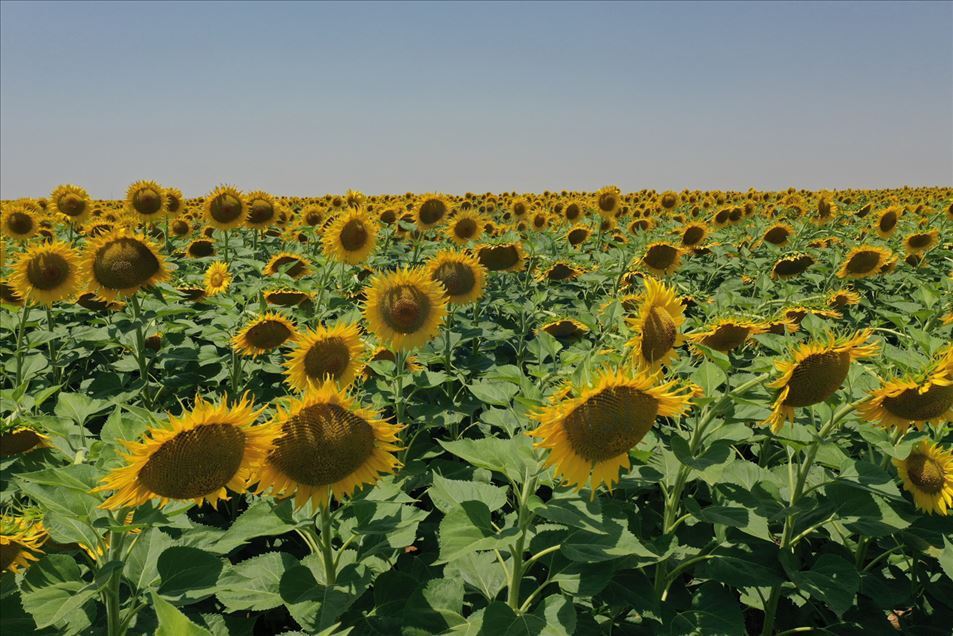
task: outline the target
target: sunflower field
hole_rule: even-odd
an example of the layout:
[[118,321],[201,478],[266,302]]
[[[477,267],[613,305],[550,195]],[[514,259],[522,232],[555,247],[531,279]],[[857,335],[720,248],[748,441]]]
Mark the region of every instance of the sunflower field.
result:
[[3,201],[0,210],[0,629],[4,634],[321,635],[824,634],[949,634],[953,620],[953,188],[876,190],[623,193],[611,185],[596,192],[279,196],[222,186],[194,200],[151,180],[130,185],[125,200],[94,200],[78,185],[61,185],[42,198]]

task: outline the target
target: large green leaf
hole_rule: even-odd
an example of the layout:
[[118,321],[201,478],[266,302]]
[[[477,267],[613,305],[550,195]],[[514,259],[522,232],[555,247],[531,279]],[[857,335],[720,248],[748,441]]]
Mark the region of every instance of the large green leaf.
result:
[[507,489],[480,482],[447,479],[438,474],[433,475],[433,484],[428,493],[435,507],[442,512],[446,513],[459,506],[466,501],[479,501],[485,504],[491,512],[498,510],[506,503],[507,495]]
[[219,578],[215,592],[218,599],[230,613],[244,610],[261,611],[280,606],[283,602],[280,592],[280,583],[286,571],[299,565],[297,559],[285,552],[269,552],[251,558],[225,569]]
[[22,582],[22,603],[25,610],[32,615],[38,627],[43,628],[61,624],[70,620],[70,615],[80,610],[83,605],[95,597],[97,592],[95,583],[84,581],[80,568],[71,556],[52,554],[44,557],[30,567]]
[[215,591],[220,574],[223,568],[223,561],[215,555],[197,548],[182,546],[174,546],[167,549],[158,556],[157,569],[160,579],[158,592],[165,598],[177,604],[182,605],[197,602],[212,595]]
[[151,594],[152,604],[158,620],[158,627],[154,636],[212,636],[210,631],[194,623],[173,605],[154,592]]
[[476,551],[505,547],[514,539],[519,530],[511,527],[498,532],[493,526],[490,509],[484,503],[476,501],[465,501],[458,507],[449,511],[440,522],[439,530],[440,554],[438,563],[447,563]]
[[852,563],[836,555],[824,554],[819,557],[809,569],[792,574],[792,580],[797,585],[798,589],[808,594],[815,600],[826,604],[840,616],[853,606],[855,597],[860,588],[861,580],[857,570]]

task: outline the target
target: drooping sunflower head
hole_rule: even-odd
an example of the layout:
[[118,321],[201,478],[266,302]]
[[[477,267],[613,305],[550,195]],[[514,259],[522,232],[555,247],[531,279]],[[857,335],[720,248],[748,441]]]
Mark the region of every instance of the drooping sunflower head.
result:
[[226,292],[232,282],[232,276],[229,270],[228,264],[222,261],[216,261],[209,266],[204,275],[204,288],[207,296],[213,296]]
[[694,343],[700,344],[720,352],[728,352],[740,347],[746,343],[751,336],[766,332],[767,328],[764,324],[744,319],[723,318],[709,325],[703,330],[687,335],[688,339]]
[[860,303],[861,297],[856,291],[844,288],[834,291],[829,295],[827,300],[828,306],[836,309],[851,305],[856,305]]
[[46,305],[73,297],[78,292],[81,285],[81,260],[78,253],[66,243],[58,241],[51,243],[36,245],[21,254],[14,266],[11,281],[17,295],[28,301]]
[[540,281],[549,281],[558,282],[574,280],[584,273],[583,269],[567,261],[561,260],[557,260],[551,264],[548,268],[540,272],[537,277]]
[[837,276],[843,278],[864,278],[878,275],[891,259],[892,253],[884,248],[867,245],[862,245],[851,250],[844,259],[837,272]]
[[811,255],[800,253],[795,253],[783,257],[777,260],[772,267],[771,272],[771,277],[777,279],[786,279],[795,277],[803,273],[815,263],[815,259]]
[[921,255],[936,246],[939,240],[939,230],[934,229],[930,231],[914,233],[909,235],[904,238],[904,248],[907,253],[913,255]]
[[603,483],[610,488],[618,481],[619,469],[629,469],[629,451],[636,446],[649,431],[658,417],[678,417],[688,408],[691,393],[679,390],[674,382],[660,383],[657,375],[642,371],[634,374],[608,370],[597,377],[592,388],[576,391],[568,385],[554,395],[551,404],[532,416],[541,425],[527,434],[539,439],[534,446],[550,449],[545,465],[555,467],[555,475],[579,490],[589,481],[594,492]]
[[474,303],[483,295],[486,281],[486,268],[475,258],[467,253],[448,250],[444,250],[435,255],[428,263],[425,268],[431,279],[442,286],[448,303],[455,305],[464,305]]
[[911,425],[921,428],[930,423],[944,423],[953,418],[953,347],[937,357],[930,369],[918,376],[910,376],[892,379],[870,393],[871,399],[857,408],[858,412],[867,421],[876,422],[879,426],[907,431]]
[[185,251],[187,256],[191,258],[200,258],[214,256],[216,252],[215,245],[211,239],[205,238],[197,238],[190,242]]
[[420,197],[416,205],[416,221],[419,229],[427,229],[435,226],[441,222],[447,216],[450,211],[450,205],[446,198],[437,194],[430,193]]
[[8,572],[16,573],[25,570],[34,562],[38,560],[38,554],[43,553],[42,546],[47,537],[47,533],[40,520],[31,517],[6,514],[1,514],[0,519],[0,572]]
[[904,489],[912,495],[917,508],[930,514],[948,515],[953,506],[953,452],[928,441],[920,441],[905,459],[893,459],[893,463],[901,479]]
[[266,302],[272,305],[284,307],[292,307],[300,305],[309,301],[312,299],[312,294],[308,292],[291,289],[277,289],[265,291],[264,295]]
[[852,361],[875,355],[879,349],[879,345],[870,342],[872,330],[861,330],[847,338],[836,339],[830,335],[826,341],[814,342],[799,346],[788,359],[780,360],[774,364],[782,376],[766,386],[781,389],[774,403],[772,414],[764,423],[770,425],[775,432],[779,431],[785,422],[794,419],[794,408],[814,405],[826,401],[839,389],[846,378]]
[[124,442],[123,465],[107,474],[93,492],[115,491],[100,507],[110,509],[138,506],[157,498],[162,507],[172,500],[216,503],[228,497],[227,488],[239,494],[246,489],[254,470],[263,460],[268,447],[269,436],[266,427],[253,425],[261,410],[256,411],[246,395],[231,405],[226,400],[214,405],[197,396],[192,412],[170,417],[167,425],[150,427],[140,442]]
[[346,212],[338,215],[324,233],[322,239],[325,253],[330,259],[354,265],[364,262],[373,251],[376,243],[379,226],[364,210],[357,208],[351,208]]
[[378,274],[371,279],[364,308],[364,315],[370,330],[384,343],[395,351],[403,351],[421,346],[436,335],[446,312],[445,290],[442,284],[431,278],[426,271],[419,269],[403,269],[397,271]]
[[119,311],[126,305],[121,302],[111,301],[101,298],[94,293],[90,292],[86,292],[79,295],[75,303],[90,311],[98,312],[109,311]]
[[277,219],[277,205],[273,196],[263,191],[255,191],[246,195],[245,200],[246,215],[243,223],[248,227],[260,230],[265,229],[272,225]]
[[360,369],[364,346],[358,324],[340,324],[330,327],[322,327],[299,335],[296,341],[296,347],[286,361],[286,378],[289,385],[296,391],[304,391],[312,385],[319,385],[330,379],[342,387],[350,384]]
[[283,272],[292,278],[298,280],[307,274],[310,270],[310,260],[300,255],[288,252],[282,252],[271,257],[263,270],[263,274],[268,275],[274,275]]
[[702,244],[707,236],[709,231],[708,225],[702,223],[691,223],[686,225],[679,230],[680,239],[682,247],[695,247]]
[[656,242],[649,245],[646,249],[642,257],[640,262],[643,267],[653,273],[660,276],[668,275],[677,270],[680,264],[682,252],[678,247],[670,243],[664,242]]
[[616,214],[621,206],[621,193],[618,187],[612,186],[605,186],[595,193],[595,208],[602,217],[607,218],[614,218]]
[[23,454],[39,448],[47,447],[51,447],[51,440],[47,435],[34,428],[26,426],[15,426],[8,430],[4,430],[0,435],[0,457],[6,457]]
[[0,229],[3,235],[17,241],[25,241],[36,235],[40,227],[37,214],[28,207],[23,205],[11,205],[8,209],[4,209],[0,215]]
[[130,185],[127,190],[125,201],[125,209],[127,213],[141,221],[149,223],[156,223],[164,217],[166,204],[164,189],[157,183],[153,181],[141,180]]
[[566,232],[566,239],[572,247],[577,247],[585,242],[591,234],[591,230],[587,227],[582,225],[576,225]]
[[786,223],[776,223],[765,231],[762,237],[763,241],[776,246],[785,246],[795,232],[793,227]]
[[246,208],[244,197],[240,191],[232,186],[223,185],[217,187],[205,197],[204,203],[206,219],[211,226],[217,229],[225,230],[239,227],[245,222]]
[[675,356],[677,347],[682,344],[683,338],[680,328],[685,319],[683,306],[679,301],[674,289],[651,277],[644,277],[645,289],[638,315],[628,323],[634,333],[633,338],[627,343],[633,350],[637,365],[654,371],[671,360]]
[[309,387],[301,398],[292,400],[287,406],[279,406],[277,414],[268,425],[271,442],[258,476],[260,493],[269,490],[276,497],[293,496],[298,509],[310,500],[313,508],[327,506],[332,495],[338,500],[350,496],[361,487],[375,483],[381,475],[395,472],[400,465],[393,452],[398,451],[397,435],[402,426],[385,423],[377,413],[368,409],[356,408],[352,400],[330,380],[319,385]]
[[235,350],[242,355],[253,357],[267,353],[286,343],[294,340],[296,336],[296,330],[293,323],[279,313],[269,312],[256,318],[244,326],[232,339],[232,345]]
[[580,338],[590,331],[588,327],[582,323],[574,319],[568,318],[562,318],[545,323],[539,327],[539,332],[544,332],[560,340],[574,340]]
[[64,184],[56,187],[52,192],[49,198],[52,210],[62,215],[72,224],[79,225],[87,219],[92,211],[92,205],[88,193],[82,187],[70,184]]
[[121,227],[105,235],[92,240],[87,245],[84,256],[84,274],[82,278],[88,282],[89,290],[108,300],[114,300],[118,297],[134,294],[142,287],[154,284],[168,277],[163,257],[154,243],[143,235],[133,233]]
[[24,299],[9,282],[3,279],[0,279],[0,304],[5,304],[18,307],[23,305]]
[[875,228],[878,235],[884,238],[889,237],[896,229],[901,214],[903,210],[898,206],[890,206],[880,212],[875,220]]
[[477,259],[488,271],[495,272],[505,271],[510,272],[521,271],[525,265],[525,257],[522,244],[517,242],[488,245],[483,245],[477,248]]
[[469,242],[478,240],[483,234],[485,222],[480,214],[471,210],[458,212],[451,218],[447,232],[448,236],[456,245],[463,245]]

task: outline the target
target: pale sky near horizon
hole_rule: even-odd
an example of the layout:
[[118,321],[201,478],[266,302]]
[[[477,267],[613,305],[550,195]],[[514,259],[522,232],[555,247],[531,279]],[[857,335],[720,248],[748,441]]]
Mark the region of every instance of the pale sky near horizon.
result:
[[220,183],[290,195],[314,195],[354,188],[370,193],[416,191],[531,191],[596,188],[613,183],[624,190],[885,187],[953,184],[953,3],[349,3],[4,3],[0,4],[0,197],[43,196],[62,181],[81,184],[96,198],[121,197],[130,182],[149,178],[199,196]]

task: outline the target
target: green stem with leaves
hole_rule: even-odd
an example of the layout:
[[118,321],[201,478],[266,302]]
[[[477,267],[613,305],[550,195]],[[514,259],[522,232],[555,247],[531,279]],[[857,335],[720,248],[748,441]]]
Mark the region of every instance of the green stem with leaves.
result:
[[24,302],[20,315],[20,319],[17,332],[16,343],[15,361],[16,367],[16,376],[15,374],[16,383],[14,389],[18,388],[23,381],[22,373],[23,361],[23,340],[25,332],[25,327],[31,307],[28,302]]
[[130,297],[130,303],[133,309],[133,321],[136,332],[136,345],[135,354],[143,386],[142,391],[143,401],[149,409],[152,407],[151,401],[148,390],[149,386],[149,377],[146,356],[145,336],[144,338],[141,304],[138,298],[135,294]]
[[533,558],[529,561],[524,562],[523,557],[528,531],[533,515],[529,509],[529,500],[535,493],[538,475],[526,475],[519,495],[517,525],[519,532],[516,542],[511,548],[512,566],[507,594],[507,603],[514,612],[521,613],[521,605],[519,601],[520,585],[523,575],[527,568],[537,557]]
[[336,562],[334,552],[332,545],[331,524],[331,503],[330,499],[320,507],[320,547],[325,569],[326,585],[329,587],[334,586],[336,582]]

